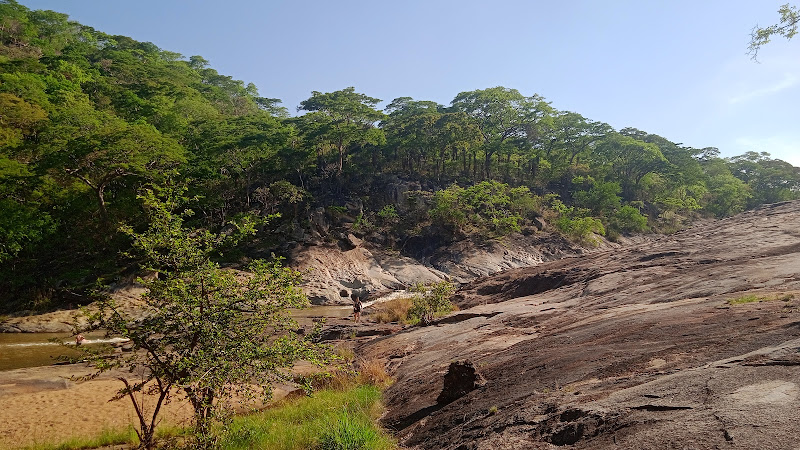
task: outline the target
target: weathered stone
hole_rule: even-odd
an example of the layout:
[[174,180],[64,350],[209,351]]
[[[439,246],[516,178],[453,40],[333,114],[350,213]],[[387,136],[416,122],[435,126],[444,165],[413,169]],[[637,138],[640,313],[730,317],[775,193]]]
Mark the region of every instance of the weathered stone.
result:
[[[559,446],[582,449],[655,448],[757,448],[795,449],[800,429],[799,332],[800,316],[800,201],[766,206],[728,219],[701,223],[689,230],[645,241],[628,238],[628,246],[501,272],[463,285],[455,299],[461,311],[428,327],[414,327],[356,348],[364,358],[387,358],[396,382],[386,390],[384,424],[396,430],[400,441],[409,448],[428,449],[455,448],[475,442],[478,448],[553,448]],[[487,382],[479,391],[458,397],[469,389],[440,390],[442,374],[434,369],[467,359],[474,362]],[[727,301],[755,295],[764,301],[740,304]]]
[[363,241],[351,233],[350,233],[348,234],[347,234],[346,238],[350,245],[354,248],[356,248],[362,245]]
[[475,367],[471,361],[465,360],[451,363],[448,368],[443,380],[443,388],[436,400],[437,404],[444,405],[452,402],[462,397],[468,393],[485,385],[485,380],[477,371]]

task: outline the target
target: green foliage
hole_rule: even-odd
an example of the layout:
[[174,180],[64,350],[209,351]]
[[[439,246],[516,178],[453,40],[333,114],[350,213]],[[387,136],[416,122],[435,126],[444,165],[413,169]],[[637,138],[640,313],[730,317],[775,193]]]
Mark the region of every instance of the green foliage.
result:
[[[289,380],[284,369],[301,359],[318,363],[328,361],[328,350],[313,344],[309,337],[296,334],[297,325],[288,312],[289,308],[305,307],[307,300],[298,286],[300,274],[275,262],[253,261],[246,276],[222,269],[211,258],[220,247],[254,232],[254,222],[234,223],[234,232],[226,235],[184,229],[183,222],[190,212],[172,213],[180,207],[180,192],[168,191],[159,197],[149,190],[143,198],[150,220],[150,227],[142,234],[126,228],[147,267],[158,272],[157,278],[141,281],[147,290],[143,297],[145,318],[134,319],[108,299],[103,301],[100,312],[93,317],[94,323],[112,335],[129,339],[135,350],[126,356],[110,360],[96,359],[100,371],[116,367],[131,369],[142,367],[147,369],[145,378],[126,383],[118,398],[128,395],[135,404],[140,423],[139,436],[143,443],[151,443],[159,407],[178,389],[188,398],[194,410],[195,436],[200,447],[212,447],[215,439],[211,425],[225,415],[225,402],[235,395],[240,398],[269,397],[272,383]],[[152,418],[145,417],[133,393],[150,390],[158,393],[158,402]]]
[[597,215],[604,215],[609,214],[620,207],[621,199],[619,195],[622,191],[619,183],[613,182],[595,182],[590,176],[584,181],[583,177],[576,177],[573,181],[574,184],[589,184],[589,190],[579,190],[573,195],[573,199],[575,206],[588,209]]
[[792,39],[797,33],[798,22],[800,22],[800,9],[787,3],[781,6],[778,11],[780,18],[778,23],[762,28],[757,26],[752,29],[750,42],[748,46],[748,52],[753,60],[757,60],[758,51],[763,46],[770,42],[772,37],[776,35],[785,37],[788,40]]
[[306,191],[285,180],[280,180],[270,184],[269,186],[257,188],[254,192],[254,198],[263,205],[264,209],[269,211],[270,213],[274,213],[278,210],[280,206],[290,206],[294,207],[309,198],[310,194]]
[[526,217],[535,212],[537,201],[526,187],[512,188],[507,184],[496,181],[485,181],[464,189],[455,184],[435,193],[429,214],[434,223],[451,229],[458,234],[473,231],[501,236],[514,232],[519,232]]
[[[194,200],[193,226],[219,228],[241,213],[280,214],[292,227],[307,226],[311,208],[340,205],[355,197],[375,197],[374,209],[394,201],[396,217],[390,210],[364,214],[359,226],[372,222],[383,228],[389,243],[430,231],[459,236],[474,234],[493,239],[526,228],[550,195],[559,195],[573,211],[552,222],[574,239],[593,239],[601,219],[612,232],[641,229],[641,218],[620,205],[640,202],[657,231],[677,230],[701,216],[725,217],[762,204],[800,198],[800,169],[760,152],[722,160],[716,148],[694,149],[634,128],[618,130],[574,112],[555,110],[544,98],[501,86],[458,93],[448,107],[432,101],[401,97],[391,101],[384,112],[376,110],[379,100],[349,88],[325,93],[316,91],[299,106],[307,114],[290,118],[278,99],[260,95],[255,85],[218,73],[203,56],[183,56],[125,36],[113,36],[69,20],[66,15],[50,11],[32,11],[14,1],[0,0],[0,205],[7,220],[0,222],[0,291],[15,302],[27,292],[77,292],[96,278],[122,272],[125,261],[113,256],[128,249],[131,241],[115,229],[118,222],[140,227],[147,221],[135,196],[146,185],[186,183]],[[798,9],[786,5],[780,9],[780,24],[755,31],[756,49],[774,35],[794,36]],[[404,194],[410,202],[375,195],[389,179],[418,184],[416,195]],[[262,243],[281,239],[264,230]]]
[[753,207],[757,205],[791,200],[800,198],[800,168],[791,165],[783,161],[769,158],[769,153],[748,152],[742,155],[728,159],[729,166],[733,175],[744,182],[750,187],[752,194],[748,202],[748,207]]
[[393,222],[398,220],[399,216],[396,209],[394,205],[385,205],[377,214],[383,221],[388,222]]
[[629,205],[625,205],[615,212],[613,219],[613,225],[615,229],[624,232],[642,232],[648,230],[648,224],[647,217],[640,213],[638,209]]
[[56,229],[51,217],[45,213],[29,206],[19,204],[11,200],[0,198],[0,264],[16,256],[24,248],[32,243],[36,243],[44,239]]
[[424,326],[432,323],[433,319],[439,316],[444,315],[454,310],[455,308],[450,299],[455,291],[455,286],[447,281],[443,281],[431,284],[419,284],[413,287],[411,291],[420,294],[413,299],[413,306],[408,310],[408,315],[412,322],[417,322]]
[[566,236],[582,244],[595,246],[599,244],[599,239],[595,236],[600,235],[605,235],[605,228],[600,220],[587,215],[589,211],[585,209],[581,209],[566,205],[559,200],[553,199],[551,208],[558,213],[558,217],[555,222],[556,227]]
[[746,208],[748,201],[752,196],[751,191],[747,184],[733,175],[729,172],[721,172],[711,177],[708,182],[710,196],[710,200],[707,209],[717,217],[725,217],[733,215],[742,211]]
[[310,112],[301,118],[300,124],[309,142],[313,143],[320,155],[327,153],[330,148],[338,151],[337,170],[338,175],[342,173],[347,153],[351,148],[368,144],[378,145],[385,142],[384,132],[373,125],[383,118],[383,114],[374,109],[380,100],[356,92],[352,86],[348,88],[330,93],[312,92],[312,97],[302,102],[299,108]]
[[373,230],[374,226],[367,216],[366,217],[363,211],[356,216],[355,220],[352,225],[352,230],[359,232],[367,232]]

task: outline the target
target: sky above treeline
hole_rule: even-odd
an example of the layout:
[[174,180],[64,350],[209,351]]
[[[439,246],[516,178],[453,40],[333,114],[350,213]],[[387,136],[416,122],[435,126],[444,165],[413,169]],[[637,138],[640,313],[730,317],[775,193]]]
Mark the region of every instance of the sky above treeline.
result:
[[762,49],[757,63],[746,54],[751,28],[777,23],[779,6],[789,0],[561,0],[557,2],[538,0],[406,0],[402,1],[298,0],[192,0],[138,0],[134,2],[99,0],[18,0],[30,9],[49,9],[67,14],[74,20],[107,33],[125,35],[187,56],[202,55],[218,72],[256,85],[261,96],[279,98],[291,112],[314,91],[328,92],[354,85],[357,91],[388,102],[402,96],[448,104],[459,92],[498,86],[518,89],[524,95],[540,94],[559,110],[577,112],[591,119],[607,122],[617,129],[631,126],[695,148],[716,147],[727,157],[750,151],[766,152],[800,167],[800,129],[797,110],[800,105],[800,37],[788,42],[781,36]]

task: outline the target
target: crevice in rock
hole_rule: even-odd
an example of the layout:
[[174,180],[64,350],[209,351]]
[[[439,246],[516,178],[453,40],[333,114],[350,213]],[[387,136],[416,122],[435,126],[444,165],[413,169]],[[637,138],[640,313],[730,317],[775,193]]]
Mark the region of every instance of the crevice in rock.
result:
[[659,412],[681,410],[688,410],[694,408],[687,406],[678,406],[660,405],[656,405],[648,404],[634,407],[631,409],[637,410],[641,410],[653,412]]
[[430,325],[435,325],[450,324],[462,322],[474,318],[478,317],[491,318],[501,313],[499,312],[493,312],[491,313],[459,313],[452,315],[433,321]]

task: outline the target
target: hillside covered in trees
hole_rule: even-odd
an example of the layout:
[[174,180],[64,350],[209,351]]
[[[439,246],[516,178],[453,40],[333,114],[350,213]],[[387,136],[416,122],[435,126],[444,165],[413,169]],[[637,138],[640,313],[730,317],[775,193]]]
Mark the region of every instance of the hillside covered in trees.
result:
[[[124,253],[131,245],[119,225],[145,226],[139,195],[143,189],[185,186],[194,227],[223,229],[230,220],[242,215],[273,217],[257,237],[262,250],[279,249],[296,231],[310,228],[311,212],[321,210],[331,218],[357,203],[358,215],[349,230],[359,233],[381,230],[382,245],[393,246],[413,235],[448,240],[472,236],[492,239],[514,232],[534,232],[546,222],[571,238],[590,242],[595,235],[617,236],[629,232],[674,232],[698,217],[725,217],[762,204],[800,198],[800,169],[758,151],[723,159],[716,148],[695,149],[631,127],[619,130],[575,112],[561,111],[537,94],[527,96],[512,88],[494,87],[459,93],[448,106],[401,96],[380,109],[381,101],[349,87],[335,92],[312,92],[293,116],[278,99],[262,97],[255,86],[218,73],[200,56],[187,57],[123,36],[113,36],[69,20],[66,15],[50,11],[32,11],[12,0],[0,0],[0,296],[6,309],[36,306],[35,302],[77,302],[99,280],[108,284],[134,264]],[[391,186],[406,185],[402,199],[390,194]]]

